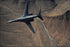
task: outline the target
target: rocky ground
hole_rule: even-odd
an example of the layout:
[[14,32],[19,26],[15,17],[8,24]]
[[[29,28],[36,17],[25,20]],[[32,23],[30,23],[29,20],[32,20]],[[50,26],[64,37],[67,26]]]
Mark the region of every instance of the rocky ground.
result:
[[0,0],[0,46],[3,47],[23,47],[28,46],[37,47],[35,46],[44,47],[50,47],[48,46],[53,47],[51,46],[56,47],[61,47],[59,46],[64,47],[69,47],[70,45],[70,33],[69,35],[70,31],[70,5],[69,7],[70,3],[70,0],[30,0],[29,9],[29,13],[38,14],[38,12],[40,8],[42,9],[42,13],[41,14],[44,20],[42,22],[39,18],[35,18],[33,22],[31,22],[31,23],[33,27],[36,32],[37,33],[33,34],[29,27],[23,22],[19,22],[13,23],[9,24],[11,23],[7,23],[7,21],[12,20],[19,17],[23,15],[24,10],[25,6],[25,1],[27,0]]

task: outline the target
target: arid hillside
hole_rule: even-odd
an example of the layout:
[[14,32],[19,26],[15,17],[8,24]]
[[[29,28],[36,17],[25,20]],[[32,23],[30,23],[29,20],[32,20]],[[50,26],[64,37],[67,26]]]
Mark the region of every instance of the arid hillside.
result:
[[30,29],[24,22],[20,22],[8,23],[9,20],[12,20],[17,18],[23,15],[24,11],[25,5],[26,0],[0,0],[0,47],[23,47],[27,46],[30,47],[28,46],[34,47],[38,47],[36,46],[43,47],[53,47],[51,46],[56,47],[61,47],[59,46],[63,47],[67,47],[70,46],[70,0],[29,0],[30,2],[28,11],[30,12],[28,13],[37,14],[38,14],[40,7],[41,9],[41,16],[42,16],[44,20],[42,21],[41,19],[37,18],[35,18],[33,22],[31,22],[32,25],[36,33],[33,33]]

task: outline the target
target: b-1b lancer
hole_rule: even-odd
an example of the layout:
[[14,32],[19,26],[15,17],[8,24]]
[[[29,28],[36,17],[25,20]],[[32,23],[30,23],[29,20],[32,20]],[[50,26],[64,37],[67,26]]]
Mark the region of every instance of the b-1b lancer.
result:
[[41,16],[41,8],[38,14],[36,15],[28,14],[28,7],[29,1],[26,1],[25,10],[24,11],[24,15],[14,20],[8,21],[8,23],[17,22],[25,22],[29,27],[32,31],[34,34],[35,32],[30,22],[34,20],[34,18],[39,17],[42,21],[43,19]]

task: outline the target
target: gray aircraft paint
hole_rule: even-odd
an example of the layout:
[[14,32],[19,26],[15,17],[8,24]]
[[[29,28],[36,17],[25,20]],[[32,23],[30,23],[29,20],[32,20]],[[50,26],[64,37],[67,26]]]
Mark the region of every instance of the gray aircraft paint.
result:
[[36,15],[28,14],[28,5],[29,1],[26,1],[25,12],[24,10],[24,15],[14,20],[8,21],[8,23],[16,22],[20,21],[21,22],[25,22],[29,27],[32,31],[34,34],[35,32],[30,22],[33,21],[34,18],[37,17],[38,17],[43,20],[43,18],[41,16],[41,8],[40,10],[38,14],[39,15]]

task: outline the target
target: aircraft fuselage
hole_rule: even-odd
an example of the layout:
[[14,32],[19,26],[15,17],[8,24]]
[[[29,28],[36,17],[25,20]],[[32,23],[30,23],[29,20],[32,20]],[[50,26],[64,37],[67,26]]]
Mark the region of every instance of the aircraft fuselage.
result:
[[27,15],[29,16],[24,16],[16,19],[19,21],[26,22],[34,21],[33,20],[34,18],[38,16],[36,15]]
[[19,18],[16,19],[29,19],[37,17],[37,15],[30,15],[26,16],[23,16]]
[[38,16],[36,15],[30,15],[26,16],[23,16],[18,18],[14,20],[9,21],[9,23],[16,22],[28,22],[33,21],[34,18]]
[[30,14],[28,13],[28,9],[29,1],[27,0],[26,3],[24,13],[25,14],[20,17],[14,20],[8,21],[8,23],[17,22],[25,22],[32,31],[34,34],[35,32],[30,22],[34,21],[34,18],[38,17],[39,18],[42,20],[44,19],[41,17],[41,8],[39,11],[37,15],[32,15],[32,13]]

